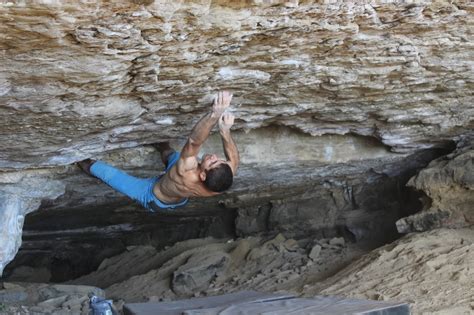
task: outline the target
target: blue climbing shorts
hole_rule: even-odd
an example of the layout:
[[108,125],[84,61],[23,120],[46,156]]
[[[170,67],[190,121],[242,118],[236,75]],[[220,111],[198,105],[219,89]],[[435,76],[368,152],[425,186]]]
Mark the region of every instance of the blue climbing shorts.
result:
[[[162,209],[173,209],[177,207],[183,206],[188,202],[188,198],[176,204],[168,204],[163,202],[156,197],[153,192],[153,188],[160,178],[161,176],[149,178],[139,178],[131,176],[124,172],[102,161],[97,161],[91,166],[90,170],[91,174],[100,179],[114,189],[136,201],[149,210],[153,212]],[[177,152],[173,152],[168,159],[168,163],[164,172],[168,172],[179,159],[181,155]]]

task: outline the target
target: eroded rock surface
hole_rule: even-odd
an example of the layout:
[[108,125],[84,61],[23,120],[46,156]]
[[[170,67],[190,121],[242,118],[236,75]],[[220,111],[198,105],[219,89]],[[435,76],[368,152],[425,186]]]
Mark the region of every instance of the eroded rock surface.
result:
[[402,3],[359,4],[338,2],[327,4],[311,1],[206,1],[195,2],[141,1],[75,3],[71,2],[30,2],[26,4],[7,2],[0,3],[0,72],[1,132],[7,135],[0,148],[0,168],[17,168],[63,165],[109,150],[167,139],[177,139],[185,136],[202,113],[207,112],[213,91],[230,87],[235,93],[235,113],[238,117],[237,128],[246,130],[269,125],[291,126],[312,135],[333,134],[355,134],[375,137],[394,150],[403,151],[426,147],[457,136],[468,128],[474,116],[473,99],[472,42],[473,4],[468,0],[427,2],[407,5]]
[[[283,140],[272,156],[273,160],[268,164],[243,161],[239,174],[231,191],[221,196],[202,200],[194,199],[184,208],[160,214],[148,213],[127,198],[114,191],[96,179],[88,177],[73,166],[62,167],[44,174],[44,181],[58,181],[66,186],[64,194],[53,200],[44,200],[39,210],[28,216],[23,237],[23,244],[19,259],[11,268],[26,264],[31,267],[46,266],[51,269],[51,281],[64,281],[89,273],[98,267],[103,259],[121,252],[128,246],[147,244],[160,248],[186,239],[210,236],[217,237],[232,237],[282,232],[288,237],[332,237],[342,235],[354,241],[370,240],[379,245],[398,237],[394,222],[413,213],[420,207],[417,197],[403,187],[411,176],[441,152],[429,150],[408,156],[384,152],[379,158],[364,160],[350,154],[364,154],[363,146],[353,153],[343,146],[339,149],[334,145],[333,155],[342,157],[344,152],[350,152],[344,157],[348,163],[329,164],[323,161],[304,160],[307,151],[303,150],[293,158],[288,154],[285,158],[286,146]],[[119,151],[105,155],[103,159],[138,176],[155,176],[161,164],[155,149],[142,147],[136,150]],[[325,146],[312,146],[308,143],[310,149],[319,149]],[[212,151],[211,143],[219,144],[211,141],[206,149]],[[17,233],[15,237],[20,240],[21,234]],[[4,242],[12,242],[11,236]]]
[[398,230],[403,233],[417,231],[424,231],[440,227],[449,227],[454,228],[470,226],[474,224],[474,149],[472,145],[464,147],[449,155],[438,159],[430,163],[428,167],[424,169],[407,183],[409,185],[425,193],[424,199],[425,209],[421,212],[406,218],[401,219],[397,223]]
[[38,209],[42,199],[54,199],[63,194],[65,187],[64,183],[47,178],[41,178],[38,174],[12,173],[0,174],[0,240],[1,244],[0,249],[0,275],[8,262],[12,260],[21,245],[21,238],[23,225],[25,217],[28,213]]
[[[106,257],[114,256],[129,246],[147,242],[158,247],[185,239],[209,236],[223,237],[279,231],[290,237],[311,233],[320,237],[344,236],[357,241],[381,232],[392,237],[396,233],[393,222],[415,210],[412,197],[403,187],[408,178],[441,153],[422,149],[448,146],[474,127],[472,52],[473,3],[465,0],[407,3],[321,3],[314,1],[183,1],[174,3],[158,1],[0,3],[0,134],[5,135],[0,143],[0,221],[2,225],[0,272],[18,250],[24,215],[39,208],[27,221],[23,250],[45,255],[39,259],[61,271],[51,279],[60,281],[92,271]],[[138,176],[155,176],[160,165],[155,151],[140,145],[166,140],[181,145],[195,123],[209,108],[213,93],[220,88],[234,91],[235,130],[243,161],[233,190],[223,197],[193,203],[182,212],[151,217],[96,180],[88,178],[67,164],[89,157],[102,158]],[[219,140],[215,139],[204,149],[214,150]],[[90,266],[78,266],[82,259],[89,261]],[[237,215],[236,231],[230,230]]]
[[304,293],[310,296],[317,293],[325,295],[338,295],[368,299],[382,300],[401,301],[410,303],[413,314],[470,314],[473,310],[472,302],[474,298],[474,277],[472,265],[474,257],[474,229],[440,229],[417,234],[411,234],[398,241],[380,248],[356,261],[333,277],[321,282],[309,285],[305,288]]
[[[148,251],[147,247],[139,247],[112,258],[95,272],[81,279],[74,280],[74,283],[88,283],[103,287],[105,283],[116,282],[106,288],[107,297],[118,299],[123,299],[127,302],[152,301],[175,299],[204,295],[216,295],[225,293],[251,289],[270,292],[280,290],[290,290],[298,293],[306,282],[311,283],[332,274],[353,259],[360,256],[364,251],[355,244],[331,245],[331,239],[307,239],[296,241],[280,234],[272,238],[250,237],[244,239],[230,240],[213,239],[184,241],[158,253],[150,259],[156,263],[145,266],[144,261],[137,261],[136,252]],[[323,247],[318,258],[310,259],[308,255],[315,243]],[[139,269],[115,268],[121,264],[127,266],[136,262]],[[105,275],[115,272],[118,276],[106,279]],[[160,261],[156,261],[157,257],[167,258]],[[122,281],[125,275],[129,278]]]
[[3,282],[0,288],[0,312],[3,314],[50,314],[54,315],[69,314],[77,314],[86,315],[90,313],[89,300],[89,296],[92,295],[102,298],[104,297],[104,291],[95,287],[79,285],[68,285],[37,283],[17,283]]
[[[313,238],[294,240],[279,234],[272,238],[251,237],[233,240],[207,238],[181,242],[159,252],[148,246],[138,246],[104,261],[96,271],[72,282],[92,285],[104,288],[108,298],[112,298],[120,305],[128,302],[165,301],[192,297],[216,295],[250,289],[265,292],[289,292],[306,296],[322,295],[337,295],[367,299],[409,302],[413,314],[468,314],[472,311],[473,287],[472,267],[474,239],[474,229],[443,229],[408,235],[397,241],[366,254],[370,248],[360,242],[354,243],[342,238],[320,239]],[[54,314],[68,309],[70,305],[81,308],[81,304],[61,293],[58,298],[34,307],[35,311],[46,309]],[[24,289],[14,291],[17,295],[4,295],[10,298],[25,299]],[[50,286],[38,283],[34,292]],[[177,274],[193,275],[185,279],[176,279]],[[6,305],[11,309],[13,304],[10,300]],[[186,279],[190,281],[184,286],[180,286]]]

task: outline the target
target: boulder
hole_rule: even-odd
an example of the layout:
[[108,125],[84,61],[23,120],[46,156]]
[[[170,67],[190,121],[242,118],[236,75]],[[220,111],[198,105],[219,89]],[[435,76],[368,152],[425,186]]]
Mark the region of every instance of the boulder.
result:
[[226,270],[230,262],[229,255],[223,252],[211,252],[211,253],[195,255],[191,256],[189,260],[183,265],[178,268],[173,274],[171,285],[172,290],[177,294],[184,296],[188,295],[190,296],[203,290],[207,289],[212,280],[216,278]]
[[424,169],[409,181],[408,185],[424,193],[423,201],[425,205],[423,211],[408,217],[400,219],[397,223],[397,227],[400,232],[405,233],[417,231],[425,231],[441,227],[445,227],[456,228],[474,225],[474,149],[471,145],[464,147],[445,157],[440,158],[430,163],[428,167]]

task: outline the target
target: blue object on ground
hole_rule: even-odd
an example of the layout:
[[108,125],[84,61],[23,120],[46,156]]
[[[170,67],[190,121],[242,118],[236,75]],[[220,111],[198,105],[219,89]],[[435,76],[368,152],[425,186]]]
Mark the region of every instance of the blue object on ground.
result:
[[94,295],[93,294],[90,298],[90,308],[91,310],[90,315],[114,315],[117,313],[113,310],[112,306],[113,304],[112,300],[108,300],[100,298]]

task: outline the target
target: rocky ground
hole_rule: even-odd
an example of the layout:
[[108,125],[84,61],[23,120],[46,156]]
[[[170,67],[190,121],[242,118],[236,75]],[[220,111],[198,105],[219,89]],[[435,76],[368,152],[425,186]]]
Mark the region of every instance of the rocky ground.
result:
[[[283,291],[290,291],[297,294],[301,292],[306,283],[311,283],[325,278],[340,269],[351,261],[363,254],[364,250],[354,244],[346,243],[343,238],[321,239],[317,240],[307,239],[298,240],[288,239],[279,234],[272,238],[251,237],[235,240],[220,240],[211,238],[190,240],[178,243],[159,252],[153,246],[130,246],[126,252],[103,261],[97,271],[69,282],[70,285],[104,288],[107,298],[114,299],[119,310],[125,302],[163,301],[202,296],[214,295],[248,289],[270,292]],[[53,304],[57,314],[74,309],[79,310],[83,305],[84,299],[77,299],[76,304],[71,307],[69,295],[62,292],[53,300],[47,301],[41,298],[27,296],[8,303],[9,307],[21,304],[24,310],[50,312]],[[24,283],[7,284],[2,294],[6,296],[11,292],[10,286],[15,286],[17,291],[27,291],[19,289]],[[23,269],[16,271],[15,277],[24,279],[35,271]],[[20,275],[22,271],[27,272],[25,276]]]
[[315,294],[334,295],[341,295],[367,299],[404,301],[411,304],[413,314],[474,314],[474,229],[469,227],[464,229],[440,229],[418,234],[411,234],[394,243],[382,247],[363,257],[332,277],[320,283],[314,284],[304,289],[303,294],[310,296]]
[[[360,244],[346,243],[343,238],[294,240],[285,238],[280,234],[270,239],[252,237],[235,240],[197,239],[178,243],[159,252],[150,246],[131,247],[125,252],[104,261],[97,271],[72,281],[67,285],[57,285],[14,283],[4,283],[1,293],[3,311],[8,313],[14,310],[25,314],[29,312],[60,314],[67,312],[87,312],[87,294],[95,287],[103,288],[107,298],[113,299],[118,310],[127,302],[163,301],[202,296],[215,295],[249,289],[268,292],[288,292],[302,296],[327,295],[338,295],[368,299],[410,302],[413,314],[474,314],[474,228],[460,229],[440,229],[406,236],[400,240],[367,253],[368,249]],[[33,294],[32,285],[38,293]]]
[[0,297],[0,314],[78,314],[85,315],[89,314],[89,296],[93,295],[104,297],[104,291],[95,287],[88,286],[55,284],[33,283],[9,283],[5,282],[1,284]]

